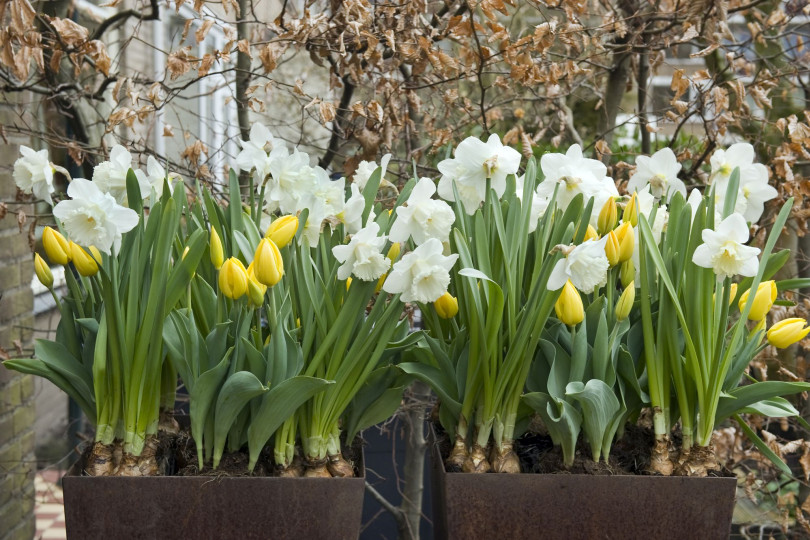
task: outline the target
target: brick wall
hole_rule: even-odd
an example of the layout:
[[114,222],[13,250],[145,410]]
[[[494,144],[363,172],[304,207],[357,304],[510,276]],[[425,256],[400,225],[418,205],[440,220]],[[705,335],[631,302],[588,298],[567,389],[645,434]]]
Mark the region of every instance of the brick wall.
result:
[[[35,413],[33,396],[34,384],[32,376],[10,371],[0,365],[0,540],[30,540],[35,536],[34,503],[34,475],[36,468],[33,424]],[[27,349],[31,349],[31,329],[33,325],[33,295],[30,285],[33,274],[33,261],[27,239],[27,227],[20,233],[14,214],[9,213],[0,223],[0,336],[0,346],[13,354],[15,341]],[[18,144],[31,144],[7,135],[9,144],[2,144],[0,155],[0,201],[14,201],[16,188],[11,175],[12,165],[19,153]],[[6,124],[14,112],[9,105],[0,103],[0,125]],[[33,212],[30,206],[9,205],[9,210],[23,209],[30,216]]]

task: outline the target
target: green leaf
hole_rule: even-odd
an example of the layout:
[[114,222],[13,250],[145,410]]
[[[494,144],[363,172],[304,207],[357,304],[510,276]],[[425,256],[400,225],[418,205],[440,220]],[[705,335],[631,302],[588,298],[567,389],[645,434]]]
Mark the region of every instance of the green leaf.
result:
[[228,433],[236,417],[250,400],[265,393],[269,390],[254,374],[247,371],[240,371],[228,377],[221,389],[216,402],[215,415],[215,432],[213,466],[214,470],[218,467],[223,451]]
[[447,408],[454,416],[458,417],[461,412],[461,404],[458,400],[456,392],[456,381],[440,370],[433,366],[422,363],[408,362],[404,362],[397,365],[402,371],[413,376],[429,385],[438,396],[442,403],[442,406]]
[[774,397],[774,398],[757,402],[741,410],[740,413],[764,415],[771,418],[792,417],[799,416],[799,411],[789,402],[785,399],[780,397]]
[[231,347],[215,367],[201,374],[189,395],[191,428],[192,434],[197,446],[198,460],[198,465],[201,470],[204,464],[203,457],[205,423],[209,416],[209,410],[228,370],[230,359]]
[[778,381],[763,381],[740,387],[727,391],[732,397],[720,397],[715,418],[715,424],[726,418],[739,413],[744,409],[764,400],[773,400],[774,398],[804,392],[810,390],[810,383]]
[[523,394],[522,399],[539,415],[553,440],[554,444],[562,447],[566,467],[572,465],[574,460],[577,441],[582,421],[582,416],[573,405],[564,400],[559,400],[541,392]]
[[793,477],[793,473],[791,470],[778,455],[775,454],[771,449],[748,425],[738,414],[734,414],[734,418],[740,426],[745,434],[763,455],[764,455],[785,474]]
[[322,391],[333,382],[318,378],[302,376],[296,376],[272,387],[264,396],[261,404],[248,429],[248,442],[250,458],[249,470],[252,471],[264,446],[277,429],[304,403],[313,396]]
[[585,435],[590,445],[594,461],[599,462],[605,444],[609,448],[617,427],[614,421],[621,408],[620,404],[612,388],[600,380],[592,379],[585,384],[576,381],[568,384],[566,388],[566,394],[578,402],[581,406]]

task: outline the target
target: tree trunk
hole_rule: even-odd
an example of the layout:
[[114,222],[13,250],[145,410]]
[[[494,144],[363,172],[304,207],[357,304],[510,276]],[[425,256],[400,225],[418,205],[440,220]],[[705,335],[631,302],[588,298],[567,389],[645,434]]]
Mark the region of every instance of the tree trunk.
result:
[[425,454],[427,445],[424,430],[424,424],[427,404],[430,397],[430,389],[426,384],[420,381],[415,381],[411,387],[412,403],[411,408],[407,411],[406,432],[407,437],[404,470],[405,483],[400,507],[405,519],[399,523],[398,539],[403,540],[419,540],[419,529],[422,513],[422,503]]

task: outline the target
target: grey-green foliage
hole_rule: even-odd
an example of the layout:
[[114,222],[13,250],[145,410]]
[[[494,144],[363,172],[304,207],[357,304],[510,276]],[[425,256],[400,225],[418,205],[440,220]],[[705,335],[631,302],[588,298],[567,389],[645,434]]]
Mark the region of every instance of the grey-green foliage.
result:
[[574,460],[577,440],[582,431],[591,449],[593,459],[598,462],[601,457],[608,461],[611,446],[615,438],[623,432],[623,427],[628,418],[635,417],[648,399],[639,384],[639,371],[626,345],[631,325],[628,319],[609,325],[606,303],[602,296],[588,306],[585,319],[573,332],[562,323],[551,324],[544,332],[527,383],[527,392],[522,398],[542,419],[554,443],[562,448],[565,463],[570,466]]

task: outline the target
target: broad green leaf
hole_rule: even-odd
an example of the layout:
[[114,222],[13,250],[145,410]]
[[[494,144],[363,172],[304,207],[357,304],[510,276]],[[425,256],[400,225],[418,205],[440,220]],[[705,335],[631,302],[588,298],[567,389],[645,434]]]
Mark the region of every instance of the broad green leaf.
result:
[[568,384],[566,388],[566,395],[579,402],[582,409],[583,429],[590,445],[594,461],[599,462],[606,441],[609,446],[615,432],[614,420],[621,407],[613,389],[600,380],[592,379],[585,384],[576,381]]
[[523,400],[540,416],[555,445],[561,446],[566,467],[572,465],[574,460],[577,441],[582,421],[582,416],[573,405],[564,400],[558,400],[542,392],[527,393],[522,396]]
[[715,418],[715,424],[726,418],[739,413],[744,409],[762,401],[808,391],[810,390],[810,383],[778,381],[763,381],[740,387],[727,391],[732,397],[720,397]]
[[261,404],[248,429],[248,443],[250,459],[249,470],[253,470],[263,447],[279,427],[304,403],[313,396],[322,391],[333,382],[318,378],[302,376],[297,376],[273,386],[264,396]]
[[228,370],[231,350],[230,348],[218,364],[213,368],[201,374],[189,395],[191,428],[192,434],[197,446],[198,465],[201,470],[204,464],[203,457],[203,445],[208,443],[204,439],[205,424],[208,419],[214,416],[208,414],[217,393]]
[[227,378],[220,391],[216,402],[215,415],[215,431],[213,469],[217,468],[220,461],[228,433],[236,417],[250,400],[265,393],[269,390],[254,374],[247,371],[240,371]]

